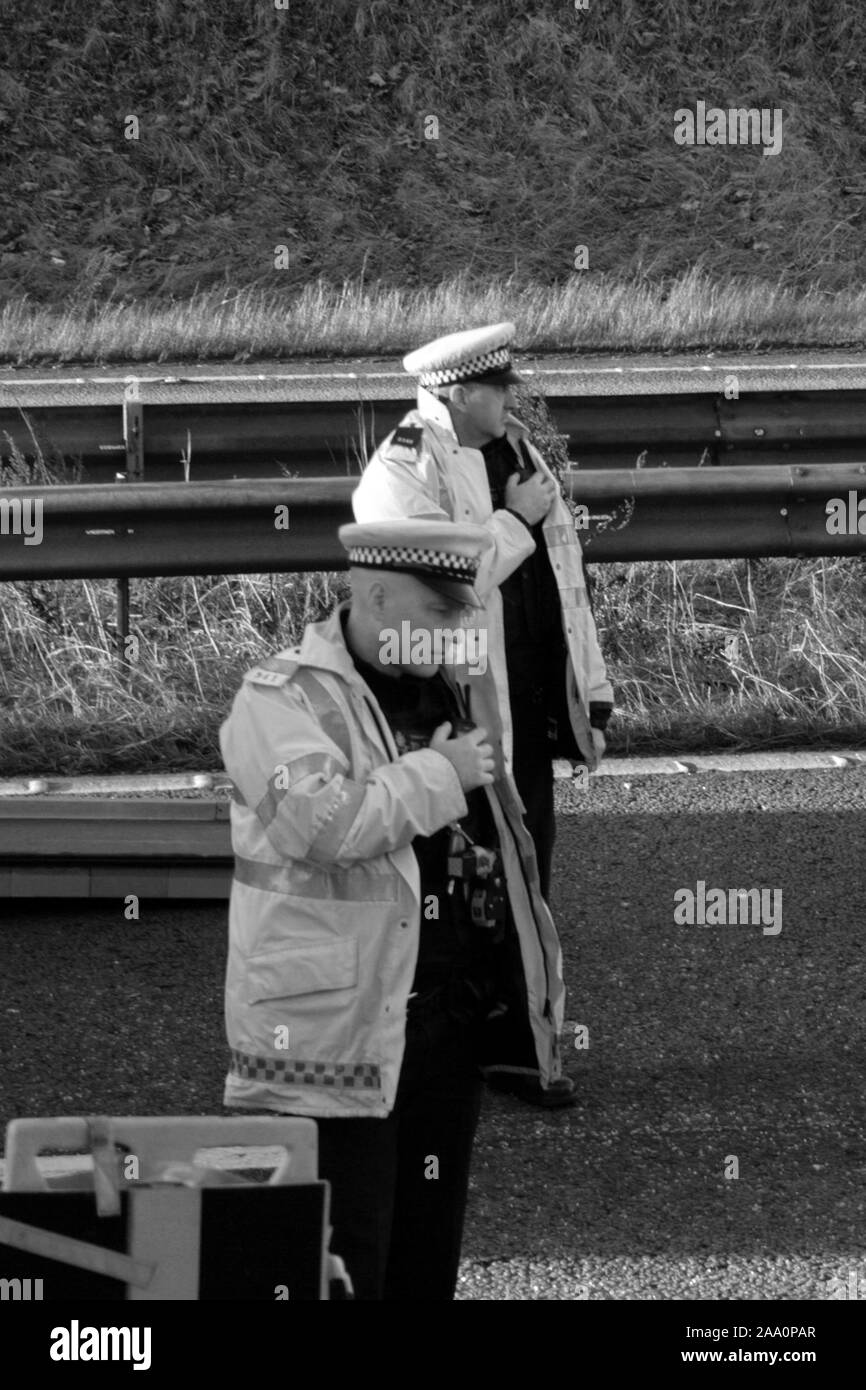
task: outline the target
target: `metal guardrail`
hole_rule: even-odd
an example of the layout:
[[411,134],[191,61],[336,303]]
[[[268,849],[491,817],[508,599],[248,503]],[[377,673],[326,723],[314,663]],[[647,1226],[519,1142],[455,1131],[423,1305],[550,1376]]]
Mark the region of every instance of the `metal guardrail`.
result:
[[[82,578],[345,569],[345,556],[336,537],[337,526],[352,519],[350,499],[355,479],[333,479],[172,484],[136,483],[18,488],[0,490],[0,580]],[[594,562],[770,556],[850,555],[866,551],[866,533],[858,531],[858,500],[866,495],[866,464],[714,469],[576,470],[567,475],[572,500],[587,508],[580,533],[588,559]],[[21,529],[27,508],[40,507],[42,540],[29,544]],[[848,530],[843,534],[831,534],[826,506],[833,500],[845,507]]]
[[[35,454],[34,435],[42,447],[82,462],[85,482],[111,483],[122,470],[129,481],[183,481],[183,457],[189,458],[195,480],[276,477],[285,469],[317,476],[358,475],[363,442],[370,451],[414,404],[414,383],[404,373],[370,370],[346,374],[191,378],[126,378],[103,382],[0,381],[0,463],[11,451],[6,439],[25,455]],[[759,358],[748,366],[701,368],[701,388],[651,390],[652,377],[624,367],[593,372],[576,359],[573,371],[527,373],[528,379],[542,385],[555,425],[568,440],[570,455],[586,470],[646,467],[770,466],[860,462],[866,446],[866,390],[853,368],[791,366],[789,373],[810,384],[786,389],[783,369],[762,369]],[[612,369],[620,372],[628,394],[610,394]],[[739,396],[729,399],[722,385],[739,371]],[[766,377],[763,390],[751,384]]]

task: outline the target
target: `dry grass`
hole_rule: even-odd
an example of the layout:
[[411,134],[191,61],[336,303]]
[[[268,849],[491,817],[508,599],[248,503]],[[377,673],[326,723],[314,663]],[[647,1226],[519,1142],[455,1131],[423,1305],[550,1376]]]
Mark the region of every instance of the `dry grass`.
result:
[[861,558],[812,560],[777,559],[728,561],[662,562],[598,567],[595,596],[597,617],[617,696],[617,746],[649,751],[792,746],[814,743],[862,745],[866,690],[866,569]]
[[442,333],[511,316],[518,320],[518,347],[524,351],[665,350],[708,347],[750,349],[773,346],[863,346],[866,342],[866,291],[803,291],[760,280],[715,283],[702,270],[691,270],[665,286],[639,281],[627,284],[613,277],[573,278],[557,286],[523,284],[517,276],[477,285],[464,272],[433,288],[410,290],[348,283],[335,290],[320,281],[288,296],[272,290],[206,291],[183,303],[87,301],[60,310],[26,301],[14,301],[0,310],[0,358],[18,366],[39,361],[136,361],[274,358],[360,354],[398,354]]
[[[8,584],[0,624],[0,776],[216,769],[221,764],[216,735],[244,671],[268,652],[298,641],[306,622],[325,615],[346,590],[345,574],[314,574],[298,576],[231,576],[133,581],[133,626],[141,648],[128,680],[121,675],[115,655],[114,590],[110,581]],[[866,576],[862,562],[853,559],[773,560],[754,562],[666,562],[599,566],[594,570],[596,615],[618,701],[611,752],[664,752],[863,743],[862,713],[866,702]]]
[[306,622],[330,610],[343,576],[307,575],[144,580],[133,582],[132,627],[140,650],[128,676],[123,676],[116,657],[115,592],[111,582],[18,583],[10,586],[0,625],[0,775],[21,775],[41,769],[59,775],[218,767],[217,730],[244,672],[263,652],[297,641]]

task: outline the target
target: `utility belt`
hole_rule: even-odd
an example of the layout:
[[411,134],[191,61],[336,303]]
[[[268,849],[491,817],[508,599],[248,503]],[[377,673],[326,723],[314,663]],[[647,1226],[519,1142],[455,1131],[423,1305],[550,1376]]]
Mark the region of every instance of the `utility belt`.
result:
[[504,935],[507,907],[505,871],[500,850],[486,848],[473,841],[466,830],[455,822],[451,828],[447,857],[448,895],[461,895],[467,910],[465,915],[472,927],[485,933],[490,944],[499,944]]
[[[452,822],[447,854],[448,895],[460,894],[468,910],[468,918],[473,927],[486,934],[488,943],[498,945],[504,937],[507,907],[506,881],[503,861],[500,848],[486,848],[475,842],[469,833],[458,822]],[[454,721],[453,734],[457,736],[473,730],[476,726],[469,716],[468,706],[462,693],[458,688],[457,695],[460,717]]]

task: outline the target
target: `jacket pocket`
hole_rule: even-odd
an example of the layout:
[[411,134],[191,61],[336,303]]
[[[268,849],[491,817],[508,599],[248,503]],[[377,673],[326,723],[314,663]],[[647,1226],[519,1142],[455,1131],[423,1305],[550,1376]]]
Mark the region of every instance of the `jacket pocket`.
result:
[[356,987],[358,978],[358,944],[356,939],[349,938],[327,943],[303,943],[264,955],[250,957],[247,968],[248,1002],[252,1004],[263,1001]]

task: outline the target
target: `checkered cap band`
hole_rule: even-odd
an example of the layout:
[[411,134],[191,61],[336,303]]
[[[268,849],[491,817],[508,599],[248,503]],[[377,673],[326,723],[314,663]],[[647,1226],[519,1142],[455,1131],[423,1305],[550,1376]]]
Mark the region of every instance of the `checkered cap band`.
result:
[[457,364],[433,369],[426,369],[419,373],[418,379],[422,386],[442,386],[465,381],[489,371],[507,370],[512,364],[508,347],[502,347],[479,354],[472,358]]
[[248,1079],[284,1082],[290,1084],[303,1084],[364,1089],[381,1089],[380,1067],[373,1063],[331,1063],[284,1059],[273,1057],[263,1058],[231,1048],[230,1072],[236,1075]]
[[349,563],[354,565],[416,571],[472,584],[476,578],[480,561],[461,555],[412,547],[379,547],[362,546],[349,549],[348,554]]

